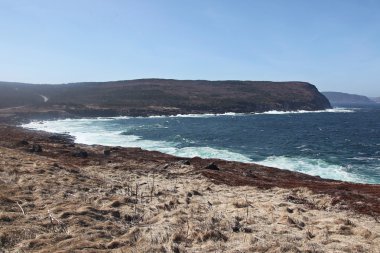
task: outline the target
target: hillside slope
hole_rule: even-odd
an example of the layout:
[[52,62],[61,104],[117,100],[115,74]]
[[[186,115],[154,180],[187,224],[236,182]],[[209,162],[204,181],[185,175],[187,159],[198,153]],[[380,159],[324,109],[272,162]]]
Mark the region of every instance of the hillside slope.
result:
[[59,85],[38,85],[14,83],[0,83],[0,108],[5,108],[23,106],[40,106],[54,108],[61,106],[65,112],[85,113],[108,110],[108,114],[143,115],[189,113],[260,112],[270,110],[318,110],[330,108],[328,100],[319,92],[315,86],[305,82],[276,82],[254,81],[216,81],[194,80],[148,79],[140,79],[138,80],[65,84]]
[[0,207],[0,252],[123,252],[127,253],[144,252],[224,252],[228,253],[245,252],[378,252],[380,245],[380,229],[379,216],[380,212],[379,185],[356,184],[323,179],[299,173],[257,165],[202,158],[185,159],[137,148],[103,147],[75,144],[69,136],[38,132],[0,125]]
[[322,94],[326,96],[332,105],[333,104],[348,104],[346,105],[353,104],[374,104],[374,101],[365,96],[353,94],[344,93],[340,92],[322,92]]

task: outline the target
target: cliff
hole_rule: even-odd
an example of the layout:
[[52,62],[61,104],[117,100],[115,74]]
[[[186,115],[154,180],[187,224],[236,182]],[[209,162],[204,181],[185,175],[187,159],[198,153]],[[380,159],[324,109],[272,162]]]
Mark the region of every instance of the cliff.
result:
[[0,108],[27,106],[29,108],[42,108],[60,111],[78,116],[144,115],[171,114],[188,113],[214,113],[235,112],[246,113],[273,110],[318,110],[330,108],[330,102],[312,85],[305,82],[279,82],[257,81],[217,81],[195,80],[149,79],[141,79],[137,80],[104,82],[75,83],[58,85],[40,85],[13,83],[0,83]]
[[342,104],[340,105],[360,104],[364,105],[369,104],[374,104],[374,101],[365,96],[360,95],[352,94],[337,92],[322,92],[322,94],[326,96],[332,105],[333,104],[338,104],[336,105]]

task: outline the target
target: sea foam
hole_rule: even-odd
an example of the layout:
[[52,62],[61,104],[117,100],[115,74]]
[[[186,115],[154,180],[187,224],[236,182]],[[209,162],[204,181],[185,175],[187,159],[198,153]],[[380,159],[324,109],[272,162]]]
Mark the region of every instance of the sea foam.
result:
[[164,153],[182,157],[187,157],[216,158],[232,161],[249,162],[253,161],[249,158],[241,154],[224,149],[218,149],[210,147],[179,147],[180,143],[165,141],[147,140],[135,135],[130,135],[126,134],[126,131],[105,131],[104,127],[96,127],[96,124],[92,124],[99,119],[89,119],[85,120],[81,119],[67,119],[63,120],[38,122],[31,122],[22,126],[26,128],[56,133],[66,133],[75,137],[75,142],[90,145],[122,146],[123,147],[139,147],[146,150],[163,152]]
[[354,109],[340,108],[333,108],[331,109],[322,110],[310,111],[305,110],[289,111],[275,111],[275,110],[263,112],[264,113],[255,113],[258,114],[271,114],[275,115],[280,114],[296,114],[315,113],[352,113],[356,111]]
[[[152,140],[144,139],[139,136],[128,133],[129,124],[123,124],[122,129],[113,127],[118,124],[116,120],[123,119],[128,120],[132,117],[114,117],[110,118],[68,119],[51,121],[33,122],[24,125],[22,127],[56,133],[67,133],[75,137],[77,143],[81,143],[91,145],[95,144],[112,146],[133,147],[139,147],[146,150],[153,150],[177,156],[186,157],[217,158],[226,160],[250,163],[255,162],[262,165],[306,173],[312,175],[317,175],[325,178],[355,182],[371,182],[371,180],[360,178],[354,174],[349,172],[343,167],[338,165],[330,164],[323,160],[300,157],[270,156],[263,160],[258,161],[252,160],[249,156],[226,149],[222,148],[203,146],[194,146],[182,143],[163,140]],[[342,108],[335,108],[322,111],[312,112],[307,111],[287,112],[280,112],[274,111],[262,113],[263,114],[307,113],[319,113],[323,112],[338,113],[344,113],[353,112],[353,110]],[[218,115],[214,114],[197,114],[168,116],[171,117],[195,117],[239,116],[247,114],[226,113]],[[169,117],[167,116],[154,116],[157,117]],[[258,114],[254,114],[253,117]]]
[[[214,113],[194,114],[186,114],[166,115],[156,115],[146,117],[148,118],[205,118],[225,116],[238,116],[261,115],[269,115],[292,114],[296,114],[319,113],[351,113],[355,112],[355,108],[350,109],[337,107],[335,108],[322,110],[310,111],[305,110],[287,111],[281,111],[273,110],[259,113],[255,112],[247,113],[238,113],[232,112],[220,113],[212,114]],[[117,117],[113,117],[111,118],[118,119],[123,119],[130,118],[132,117],[119,116]],[[139,118],[145,118],[143,117],[136,117]]]
[[271,156],[263,160],[256,163],[266,166],[279,168],[294,171],[300,172],[311,175],[329,179],[340,180],[359,183],[362,182],[366,182],[371,183],[371,179],[365,179],[351,173],[347,172],[347,169],[342,166],[331,164],[321,159],[314,159],[302,157],[295,157],[275,156]]

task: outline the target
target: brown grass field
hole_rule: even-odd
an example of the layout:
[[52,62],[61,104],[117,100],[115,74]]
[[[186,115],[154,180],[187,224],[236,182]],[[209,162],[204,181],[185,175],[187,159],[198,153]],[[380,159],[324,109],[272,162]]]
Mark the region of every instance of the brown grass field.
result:
[[[255,165],[196,158],[188,160],[155,152],[150,152],[135,148],[125,148],[81,145],[73,143],[68,137],[24,130],[16,127],[0,126],[0,252],[200,252],[361,252],[378,253],[380,248],[379,198],[380,186],[362,185],[322,179],[301,174]],[[220,170],[207,169],[207,165],[213,161]]]

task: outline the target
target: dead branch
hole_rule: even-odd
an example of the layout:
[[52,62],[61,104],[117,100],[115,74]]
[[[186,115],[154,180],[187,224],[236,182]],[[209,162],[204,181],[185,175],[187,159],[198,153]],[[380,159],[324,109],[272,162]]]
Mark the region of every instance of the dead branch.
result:
[[24,210],[20,204],[16,201],[16,203],[19,207],[21,210],[23,214],[24,216],[25,214]]

